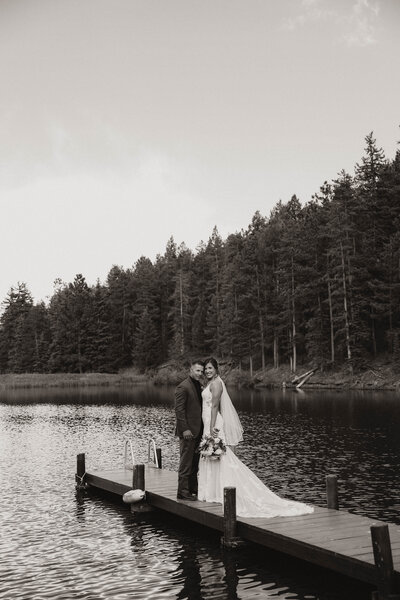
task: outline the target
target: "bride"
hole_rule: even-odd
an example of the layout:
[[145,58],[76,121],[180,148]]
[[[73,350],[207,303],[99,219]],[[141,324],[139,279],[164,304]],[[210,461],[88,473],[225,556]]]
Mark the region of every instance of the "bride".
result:
[[261,517],[292,516],[305,514],[313,512],[313,508],[301,503],[280,498],[259,480],[254,473],[239,460],[231,448],[237,445],[243,438],[243,429],[235,409],[232,404],[224,383],[218,373],[218,363],[214,358],[210,358],[205,361],[205,368],[204,372],[208,382],[202,393],[203,402],[202,411],[202,416],[204,428],[203,436],[212,436],[217,442],[219,438],[226,446],[226,452],[221,454],[218,460],[213,460],[206,456],[201,456],[199,464],[198,479],[198,500],[202,501],[223,503],[223,493],[224,487],[236,487],[236,499],[237,515],[243,517]]

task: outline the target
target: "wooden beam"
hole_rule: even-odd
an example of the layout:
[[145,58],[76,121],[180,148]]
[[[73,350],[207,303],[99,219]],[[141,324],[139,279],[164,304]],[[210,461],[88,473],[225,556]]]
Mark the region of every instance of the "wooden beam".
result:
[[377,577],[378,596],[379,600],[394,600],[395,596],[395,589],[393,561],[388,524],[382,525],[372,525],[370,529]]
[[162,469],[162,452],[161,448],[156,448],[156,453],[157,457],[158,467],[160,469]]
[[132,488],[133,489],[139,489],[145,491],[145,469],[144,464],[137,464],[133,466]]
[[229,548],[236,548],[244,543],[237,535],[236,497],[236,487],[224,487],[224,518],[223,525],[224,523],[223,535],[221,542],[224,547]]
[[85,459],[85,453],[81,453],[77,455],[77,468],[75,477],[76,485],[76,489],[79,490],[84,490],[86,487],[84,480],[86,474]]
[[328,508],[338,510],[339,508],[338,494],[337,475],[326,475],[326,484],[327,504]]

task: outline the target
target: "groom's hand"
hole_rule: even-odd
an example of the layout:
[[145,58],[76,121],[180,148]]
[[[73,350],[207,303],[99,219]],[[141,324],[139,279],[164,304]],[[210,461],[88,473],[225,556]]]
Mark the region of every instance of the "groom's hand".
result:
[[189,430],[185,430],[182,435],[185,440],[188,440],[193,439],[193,435],[191,431]]

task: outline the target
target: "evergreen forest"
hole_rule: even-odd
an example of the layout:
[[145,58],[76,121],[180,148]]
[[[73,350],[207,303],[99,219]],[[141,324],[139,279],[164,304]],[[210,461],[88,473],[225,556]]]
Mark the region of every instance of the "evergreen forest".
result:
[[278,202],[268,217],[256,212],[247,228],[232,234],[223,240],[215,227],[207,243],[202,241],[194,251],[169,239],[164,252],[153,261],[142,255],[131,268],[112,266],[104,283],[89,286],[81,273],[70,284],[57,280],[48,303],[35,303],[26,284],[22,282],[11,288],[4,302],[0,325],[0,369],[1,373],[94,372],[115,372],[133,365],[143,371],[154,368],[168,361],[213,354],[242,368],[253,370],[286,364],[295,372],[299,365],[313,365],[324,369],[346,365],[351,373],[373,357],[384,354],[397,361],[400,356],[400,151],[389,161],[371,133],[366,137],[364,154],[351,175],[343,171],[331,183],[325,182],[308,203],[302,205],[295,194],[287,203]]

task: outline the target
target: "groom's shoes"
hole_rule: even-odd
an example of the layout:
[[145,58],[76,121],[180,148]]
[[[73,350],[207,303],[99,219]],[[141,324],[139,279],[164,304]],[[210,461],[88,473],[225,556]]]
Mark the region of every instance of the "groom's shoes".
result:
[[177,493],[177,499],[192,501],[196,501],[197,500],[197,496],[195,494],[185,493]]

